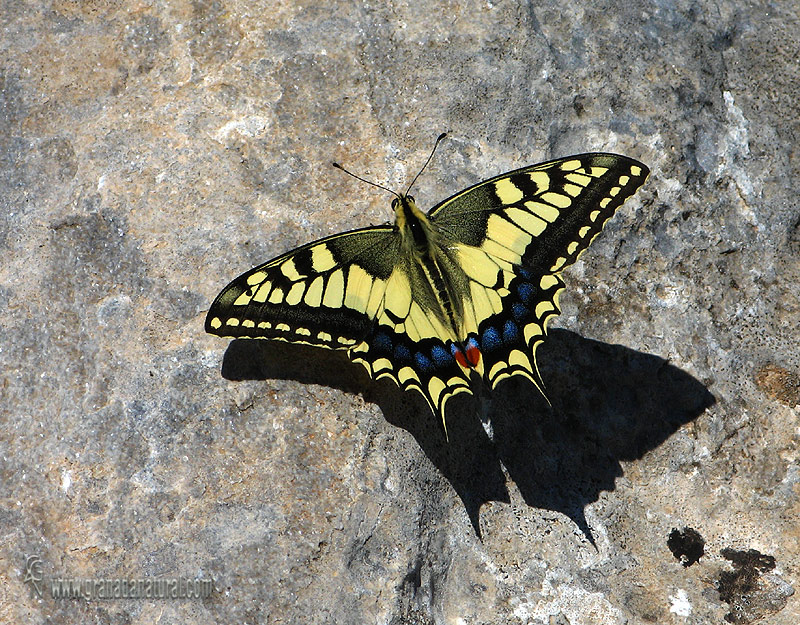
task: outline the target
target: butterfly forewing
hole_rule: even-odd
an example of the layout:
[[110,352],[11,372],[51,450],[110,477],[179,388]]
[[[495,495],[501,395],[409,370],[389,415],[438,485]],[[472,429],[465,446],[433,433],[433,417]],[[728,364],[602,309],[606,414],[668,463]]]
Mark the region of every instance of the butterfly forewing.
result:
[[440,337],[442,330],[437,318],[428,316],[412,295],[415,275],[412,264],[399,254],[399,235],[394,227],[362,229],[329,237],[293,250],[238,277],[220,293],[210,308],[206,321],[206,331],[224,337],[280,340],[334,349],[346,349],[350,358],[364,367],[373,379],[389,378],[405,390],[414,389],[421,393],[436,414],[443,414],[444,402],[455,393],[470,392],[467,376],[458,366]]
[[301,247],[257,267],[237,278],[220,293],[210,308],[206,321],[206,331],[220,336],[239,338],[260,338],[302,343],[334,349],[349,349],[363,340],[372,330],[375,313],[383,300],[387,281],[393,270],[392,251],[396,244],[393,227],[364,228],[333,236]]

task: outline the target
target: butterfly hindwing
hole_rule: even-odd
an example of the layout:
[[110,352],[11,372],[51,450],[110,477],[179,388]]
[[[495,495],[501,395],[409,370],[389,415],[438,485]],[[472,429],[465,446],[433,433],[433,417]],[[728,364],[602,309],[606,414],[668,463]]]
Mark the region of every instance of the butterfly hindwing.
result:
[[444,405],[449,398],[460,393],[472,393],[467,376],[458,365],[451,352],[440,338],[427,338],[412,340],[405,330],[398,330],[387,325],[379,325],[367,339],[349,352],[350,359],[363,365],[373,379],[389,378],[404,390],[416,390],[423,395],[434,414],[439,415],[444,426]]
[[535,350],[544,339],[549,319],[559,314],[558,296],[564,285],[559,274],[563,268],[573,263],[599,233],[618,207],[640,187],[648,175],[648,169],[638,161],[614,154],[592,153],[552,161],[510,172],[475,185],[434,207],[429,214],[436,227],[463,244],[471,252],[462,255],[467,273],[472,279],[482,266],[500,270],[504,278],[492,286],[473,278],[470,295],[475,312],[476,340],[484,357],[483,373],[492,388],[510,375],[524,375],[542,390],[542,382],[536,365]]

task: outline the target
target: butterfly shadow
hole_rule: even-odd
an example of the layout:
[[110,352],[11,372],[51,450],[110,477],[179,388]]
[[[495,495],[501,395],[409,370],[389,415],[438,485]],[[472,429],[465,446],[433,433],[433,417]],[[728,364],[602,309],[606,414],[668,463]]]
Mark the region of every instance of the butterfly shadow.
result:
[[419,394],[401,391],[390,381],[371,382],[363,368],[348,361],[346,354],[286,343],[242,340],[233,341],[226,352],[221,373],[228,379],[286,379],[323,385],[353,393],[362,393],[367,401],[377,402],[388,422],[409,432],[462,500],[476,534],[480,536],[480,508],[485,502],[511,502],[504,468],[528,506],[559,512],[571,518],[590,542],[595,543],[583,511],[605,491],[613,491],[616,478],[623,476],[622,462],[635,460],[657,447],[683,425],[697,418],[715,399],[702,383],[660,357],[584,338],[569,331],[553,329],[537,354],[550,405],[532,384],[520,378],[511,378],[481,400],[458,394],[447,403],[447,436]]
[[701,382],[660,357],[584,338],[572,332],[555,329],[536,353],[550,406],[537,390],[523,380],[511,379],[496,389],[491,411],[495,442],[500,459],[528,505],[563,513],[573,520],[590,542],[595,543],[583,510],[597,499],[602,491],[614,491],[615,479],[623,475],[622,463],[636,460],[657,447],[684,425],[694,420],[716,401]]

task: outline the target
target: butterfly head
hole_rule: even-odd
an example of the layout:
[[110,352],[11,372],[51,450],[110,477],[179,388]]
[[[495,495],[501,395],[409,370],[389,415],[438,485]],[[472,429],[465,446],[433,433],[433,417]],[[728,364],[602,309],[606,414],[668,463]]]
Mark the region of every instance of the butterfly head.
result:
[[404,204],[407,206],[410,204],[416,205],[414,197],[410,195],[398,195],[392,199],[391,206],[395,213],[399,210],[400,206]]

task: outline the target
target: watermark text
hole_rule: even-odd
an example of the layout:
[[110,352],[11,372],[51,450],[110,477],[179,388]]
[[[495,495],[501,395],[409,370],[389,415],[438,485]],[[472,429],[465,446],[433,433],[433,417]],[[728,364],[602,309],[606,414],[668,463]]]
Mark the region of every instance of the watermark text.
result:
[[28,556],[26,560],[24,582],[30,585],[33,593],[40,598],[47,594],[54,599],[108,600],[113,599],[204,599],[210,596],[214,587],[213,580],[209,578],[186,578],[182,577],[162,578],[106,578],[48,577],[43,575],[41,560],[36,556]]

